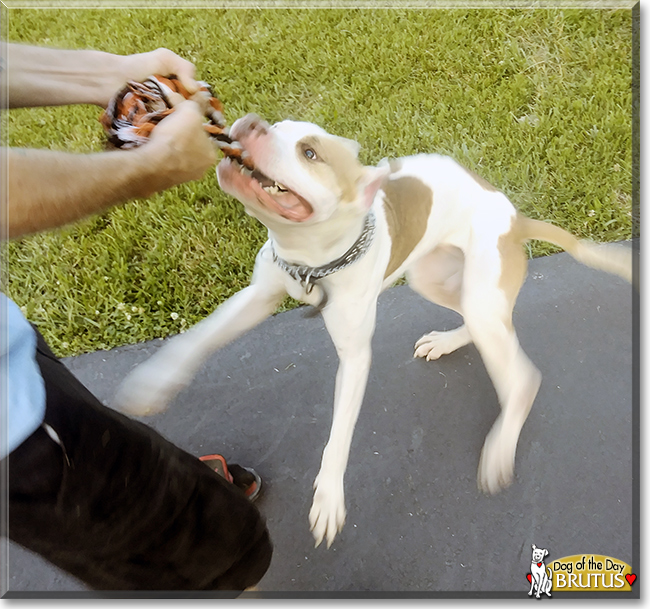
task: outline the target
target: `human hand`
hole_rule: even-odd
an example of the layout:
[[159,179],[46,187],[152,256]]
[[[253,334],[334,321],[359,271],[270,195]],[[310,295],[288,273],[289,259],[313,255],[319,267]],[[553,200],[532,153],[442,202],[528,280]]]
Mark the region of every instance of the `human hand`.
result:
[[199,85],[195,79],[195,65],[166,48],[159,48],[153,51],[124,56],[124,64],[123,73],[124,83],[129,80],[141,82],[151,75],[156,74],[167,76],[175,74],[190,94],[194,94],[199,89]]
[[[204,112],[208,112],[210,108],[209,100],[211,95],[205,91],[201,91],[199,83],[194,79],[195,71],[195,66],[168,49],[160,48],[150,52],[123,56],[124,63],[123,74],[124,81],[122,85],[130,80],[140,82],[152,75],[168,76],[176,75],[181,84],[188,92],[193,100],[197,102]],[[167,97],[174,107],[185,100],[185,96],[170,92]]]
[[184,101],[175,107],[174,112],[160,122],[152,132],[148,142],[140,150],[149,157],[148,161],[154,174],[151,193],[185,182],[201,178],[208,169],[216,163],[216,148],[203,128],[204,117],[198,105],[192,101]]

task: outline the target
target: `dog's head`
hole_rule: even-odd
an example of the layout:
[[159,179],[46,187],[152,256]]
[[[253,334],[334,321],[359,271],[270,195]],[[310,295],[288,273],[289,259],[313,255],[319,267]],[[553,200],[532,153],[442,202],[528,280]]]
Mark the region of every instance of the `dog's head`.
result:
[[543,560],[548,554],[548,549],[537,548],[534,543],[532,546],[532,562],[538,563],[543,561]]
[[254,114],[249,114],[235,122],[230,131],[231,137],[237,140],[250,155],[257,169],[268,178],[258,181],[237,163],[225,157],[217,167],[217,176],[222,189],[242,202],[250,213],[264,222],[299,223],[306,222],[310,224],[328,219],[341,210],[365,215],[389,170],[388,166],[365,167],[358,160],[359,145],[354,141],[332,135],[312,123],[285,121],[270,125]]

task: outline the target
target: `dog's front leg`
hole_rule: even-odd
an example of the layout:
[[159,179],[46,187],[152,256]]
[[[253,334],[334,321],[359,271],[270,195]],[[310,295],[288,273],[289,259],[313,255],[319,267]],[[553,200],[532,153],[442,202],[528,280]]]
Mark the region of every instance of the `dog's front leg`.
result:
[[317,547],[326,536],[328,548],[332,543],[337,533],[342,529],[346,515],[343,483],[353,432],[363,399],[371,362],[371,340],[374,332],[376,313],[376,298],[359,306],[359,300],[353,303],[346,299],[346,303],[333,302],[322,312],[326,325],[337,351],[340,360],[336,378],[333,418],[330,436],[323,453],[321,467],[314,483],[314,500],[309,516],[312,531]]
[[204,360],[214,351],[230,342],[254,327],[272,313],[286,294],[282,277],[275,265],[271,265],[259,253],[251,285],[236,294],[216,309],[211,315],[194,326],[188,331],[173,338],[153,356],[130,373],[119,388],[114,400],[114,406],[127,413],[137,415],[146,415],[162,411],[176,394],[189,383]]

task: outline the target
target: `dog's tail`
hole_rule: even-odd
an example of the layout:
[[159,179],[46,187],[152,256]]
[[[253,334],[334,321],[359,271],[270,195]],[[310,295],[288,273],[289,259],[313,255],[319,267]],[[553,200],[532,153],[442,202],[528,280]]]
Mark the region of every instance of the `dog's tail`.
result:
[[517,228],[522,240],[540,240],[549,242],[562,248],[574,258],[587,266],[615,274],[632,283],[632,248],[614,244],[600,244],[578,239],[568,232],[552,224],[528,218],[518,215],[516,220]]

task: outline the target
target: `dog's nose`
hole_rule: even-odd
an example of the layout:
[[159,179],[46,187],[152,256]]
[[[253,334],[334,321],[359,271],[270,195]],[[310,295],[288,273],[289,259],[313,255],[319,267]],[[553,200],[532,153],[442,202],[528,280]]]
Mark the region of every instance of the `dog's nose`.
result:
[[254,113],[250,113],[241,119],[243,123],[240,128],[243,133],[250,132],[254,132],[260,135],[265,135],[270,128],[270,125],[260,117]]

